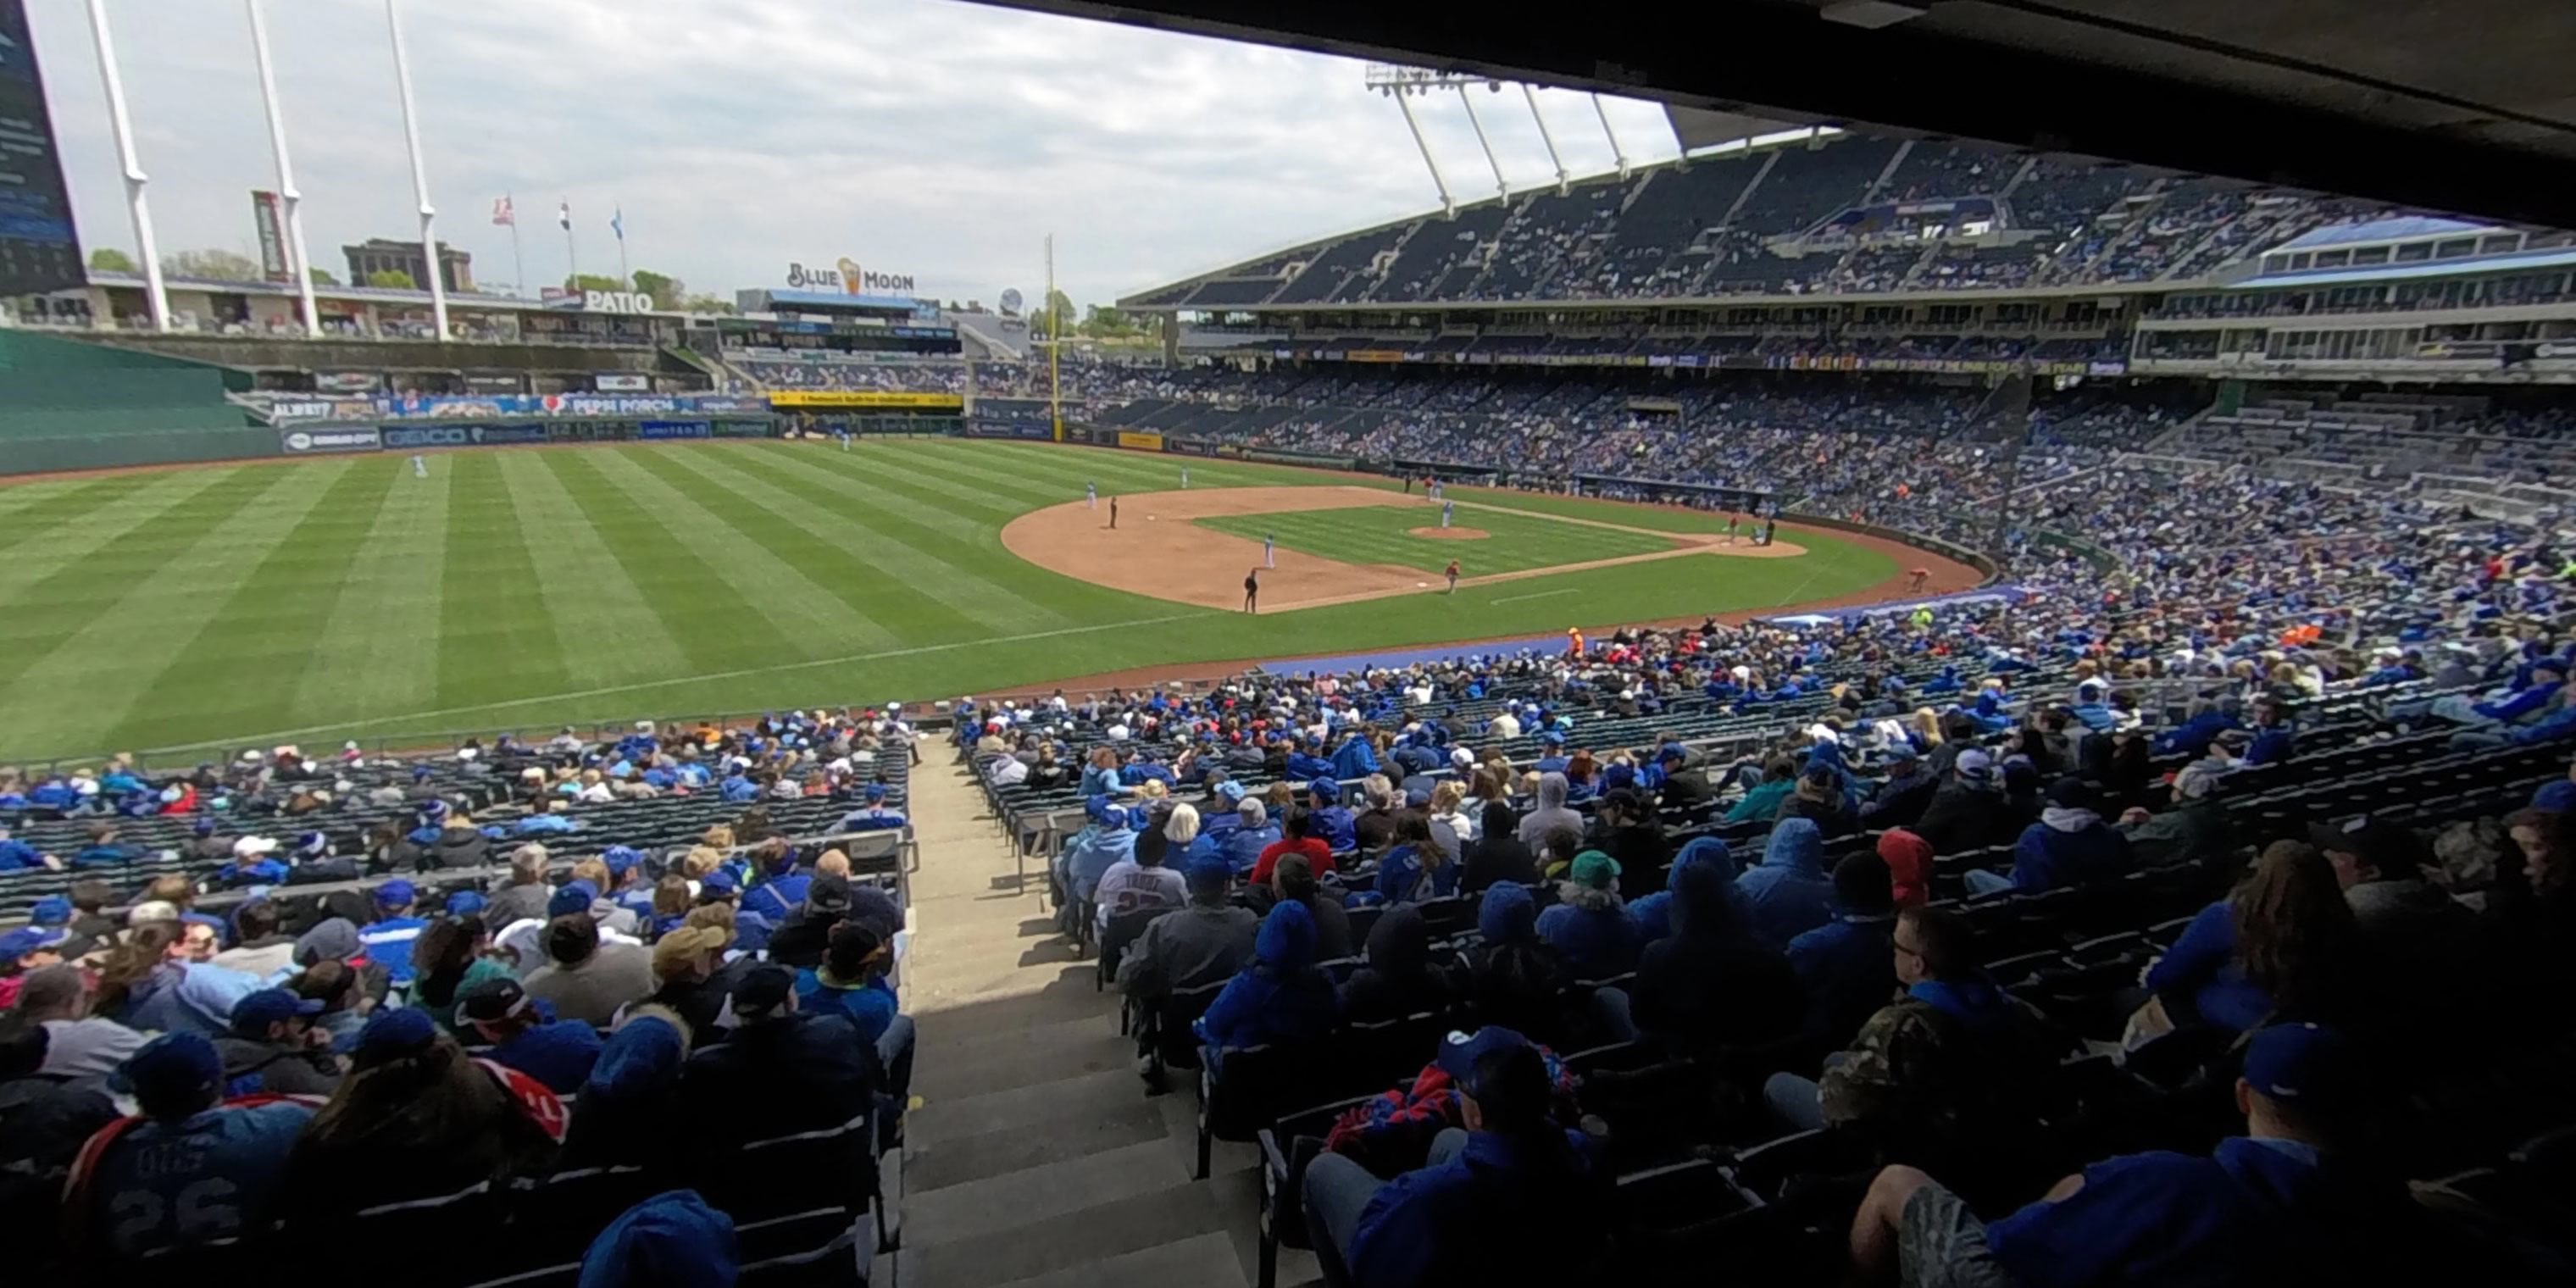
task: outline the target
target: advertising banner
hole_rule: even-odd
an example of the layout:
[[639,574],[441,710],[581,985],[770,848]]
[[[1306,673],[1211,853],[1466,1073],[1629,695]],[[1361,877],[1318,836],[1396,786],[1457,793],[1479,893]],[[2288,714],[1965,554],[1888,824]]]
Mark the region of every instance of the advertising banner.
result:
[[1161,434],[1126,431],[1119,431],[1116,435],[1116,445],[1126,449],[1158,452],[1164,450],[1164,438]]
[[407,450],[419,448],[467,446],[476,441],[473,432],[475,427],[466,425],[434,425],[426,426],[386,427],[381,430],[382,444],[388,450]]
[[651,392],[650,377],[636,373],[601,373],[594,378],[594,385],[600,392],[629,393],[642,393]]
[[646,440],[699,439],[713,437],[711,422],[703,420],[644,420],[637,427],[637,437]]
[[381,445],[380,431],[372,427],[280,431],[281,448],[288,453],[300,454],[326,452],[376,451]]
[[327,371],[315,373],[315,387],[322,391],[340,393],[374,393],[382,388],[383,378],[380,373],[360,371]]
[[330,419],[334,416],[336,404],[329,400],[308,400],[280,401],[272,402],[269,408],[270,418],[275,421],[314,420]]
[[719,438],[766,438],[770,436],[772,424],[769,420],[747,419],[718,419],[712,422],[712,436]]
[[268,280],[291,282],[294,276],[288,264],[279,193],[253,189],[252,194],[256,238],[259,246],[263,274]]
[[520,377],[505,375],[467,375],[463,378],[468,388],[478,393],[497,394],[518,394],[524,392],[525,387]]
[[518,424],[477,424],[468,427],[475,443],[483,445],[507,445],[543,443],[549,441],[550,435],[548,425],[534,423]]
[[781,391],[768,395],[769,406],[780,408],[897,408],[963,410],[963,394],[932,392],[882,391]]

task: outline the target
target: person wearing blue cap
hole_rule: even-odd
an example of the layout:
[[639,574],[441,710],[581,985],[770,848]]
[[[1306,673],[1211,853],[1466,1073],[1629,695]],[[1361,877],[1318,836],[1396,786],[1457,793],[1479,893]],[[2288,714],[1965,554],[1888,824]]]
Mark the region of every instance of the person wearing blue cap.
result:
[[469,1029],[478,1041],[491,1047],[490,1058],[528,1075],[558,1094],[574,1093],[587,1080],[603,1046],[597,1029],[583,1021],[552,1018],[551,1012],[529,996],[518,981],[503,975],[485,979],[464,990],[455,1004],[459,1029]]
[[1287,751],[1284,763],[1285,776],[1296,781],[1310,781],[1321,778],[1335,778],[1336,772],[1333,761],[1322,755],[1323,741],[1320,736],[1308,734],[1299,742],[1292,744]]
[[735,1283],[740,1271],[734,1222],[728,1215],[711,1207],[693,1190],[674,1190],[647,1199],[610,1222],[592,1242],[582,1260],[577,1288],[714,1288]]
[[1307,835],[1322,838],[1333,852],[1346,852],[1357,847],[1356,820],[1352,812],[1341,804],[1341,784],[1336,778],[1319,776],[1309,784],[1309,810]]
[[907,818],[901,810],[887,805],[888,789],[886,784],[871,782],[862,790],[863,806],[844,815],[835,826],[835,830],[847,832],[898,829],[906,826]]
[[327,1049],[328,1032],[313,1029],[313,1020],[326,1009],[322,1000],[305,998],[288,989],[273,987],[252,992],[234,1004],[229,1032],[212,1040],[222,1060],[227,1094],[329,1095],[340,1082],[340,1068]]
[[386,967],[390,981],[398,985],[408,983],[413,977],[412,945],[429,922],[413,913],[419,895],[411,882],[399,878],[382,883],[373,894],[376,920],[360,930],[359,938],[369,959]]
[[1130,825],[1129,810],[1109,803],[1107,796],[1093,796],[1086,799],[1086,824],[1066,845],[1057,862],[1057,878],[1068,910],[1093,897],[1104,874],[1117,864],[1130,858],[1134,852],[1137,834]]
[[223,1106],[225,1068],[214,1044],[196,1033],[171,1033],[149,1041],[120,1067],[112,1082],[135,1099],[141,1115],[111,1123],[84,1148],[66,1185],[64,1204],[76,1240],[97,1262],[125,1268],[106,1276],[115,1282],[141,1276],[138,1264],[144,1257],[179,1252],[266,1229],[294,1147],[315,1111],[294,1101]]
[[[1554,1088],[1541,1053],[1514,1031],[1489,1025],[1465,1041],[1444,1041],[1436,1065],[1454,1082],[1464,1129],[1446,1128],[1434,1139],[1424,1166],[1384,1183],[1345,1154],[1325,1153],[1310,1164],[1303,1179],[1304,1211],[1326,1282],[1357,1288],[1397,1288],[1404,1285],[1580,1283],[1590,1279],[1609,1233],[1608,1188],[1591,1136],[1559,1127],[1552,1117]],[[1544,1237],[1497,1237],[1505,1232],[1539,1233]]]
[[726,1041],[698,1045],[681,1068],[679,1121],[691,1124],[691,1144],[701,1157],[732,1164],[731,1150],[742,1143],[803,1131],[837,1128],[875,1107],[883,1076],[875,1050],[846,1014],[809,1014],[798,1009],[795,972],[765,963],[744,973],[727,999],[732,1025]]
[[1301,901],[1283,898],[1266,915],[1256,936],[1253,962],[1236,973],[1194,1027],[1199,1037],[1212,1049],[1240,1048],[1318,1035],[1330,1027],[1337,1013],[1338,1001],[1334,981],[1316,966],[1317,925],[1312,911]]
[[2035,1288],[2111,1283],[2241,1285],[2409,1281],[2389,1274],[2385,1239],[2411,1228],[2407,1193],[2339,1150],[2366,1104],[2357,1054],[2340,1034],[2312,1023],[2263,1028],[2249,1041],[2233,1097],[2246,1120],[2246,1134],[2225,1139],[2207,1157],[2161,1151],[2113,1157],[2060,1180],[2044,1198],[1988,1226],[1936,1180],[1909,1166],[1882,1169],[1855,1218],[1850,1246],[1864,1277],[1893,1278],[1901,1266],[1907,1283]]

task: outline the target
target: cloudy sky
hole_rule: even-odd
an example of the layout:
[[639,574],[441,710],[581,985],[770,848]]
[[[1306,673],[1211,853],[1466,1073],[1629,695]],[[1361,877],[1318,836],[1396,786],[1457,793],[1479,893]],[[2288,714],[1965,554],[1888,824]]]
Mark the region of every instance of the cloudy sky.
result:
[[[1430,208],[1435,193],[1395,104],[1363,89],[1361,63],[943,0],[434,0],[410,0],[404,27],[442,238],[473,253],[479,279],[512,279],[510,233],[489,223],[493,198],[515,194],[529,279],[560,278],[568,254],[553,213],[568,198],[585,271],[616,271],[609,213],[623,206],[631,261],[727,296],[737,286],[782,285],[787,262],[855,257],[871,269],[913,274],[923,294],[991,301],[1007,286],[1037,296],[1044,234],[1056,234],[1059,284],[1086,304],[1314,237]],[[256,254],[247,191],[275,184],[240,0],[110,0],[108,5],[162,251],[211,247]],[[314,262],[342,273],[342,243],[417,234],[381,0],[265,0]],[[28,0],[85,247],[132,247],[83,0]],[[1418,100],[1432,147],[1462,200],[1491,192],[1492,181],[1456,94]],[[1519,93],[1478,90],[1478,107],[1516,189],[1549,177],[1545,150]],[[1575,174],[1609,168],[1612,155],[1585,96],[1543,90],[1539,100]],[[1612,100],[1612,119],[1633,159],[1667,158],[1676,148],[1658,106]]]

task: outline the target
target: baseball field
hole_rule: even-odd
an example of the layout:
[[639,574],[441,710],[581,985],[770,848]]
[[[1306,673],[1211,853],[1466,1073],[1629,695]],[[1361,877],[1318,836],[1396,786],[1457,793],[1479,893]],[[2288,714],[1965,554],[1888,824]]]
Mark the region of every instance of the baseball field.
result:
[[[1125,672],[1130,682],[1216,673],[1219,665],[1893,595],[1904,558],[1937,568],[1933,589],[1956,589],[1974,574],[1868,540],[1791,527],[1766,551],[1724,539],[1725,517],[1556,496],[1452,488],[1452,529],[1441,532],[1439,507],[1389,481],[1261,465],[1033,444],[920,439],[831,445],[774,441],[436,453],[419,479],[401,456],[370,455],[37,479],[0,487],[0,757],[11,760],[453,733],[953,696]],[[1240,612],[1243,577],[1260,568],[1260,614]],[[1444,594],[1448,559],[1462,562],[1459,590]]]

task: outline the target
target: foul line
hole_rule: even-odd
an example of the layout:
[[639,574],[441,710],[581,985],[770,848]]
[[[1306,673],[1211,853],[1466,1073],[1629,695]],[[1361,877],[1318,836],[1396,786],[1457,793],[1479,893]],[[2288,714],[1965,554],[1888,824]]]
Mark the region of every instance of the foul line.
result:
[[1496,605],[1574,593],[1581,587],[1567,587],[1558,589],[1490,600],[1489,604]]
[[990,645],[1018,643],[1216,615],[1215,609],[1067,628],[1016,635],[903,648],[641,682],[350,721],[249,734],[145,749],[140,754],[162,754],[211,747],[245,746],[325,732],[356,731],[402,721],[441,719],[470,713],[511,709],[520,706],[603,697],[696,683],[727,680],[867,662]]

